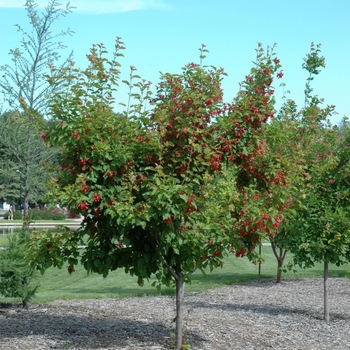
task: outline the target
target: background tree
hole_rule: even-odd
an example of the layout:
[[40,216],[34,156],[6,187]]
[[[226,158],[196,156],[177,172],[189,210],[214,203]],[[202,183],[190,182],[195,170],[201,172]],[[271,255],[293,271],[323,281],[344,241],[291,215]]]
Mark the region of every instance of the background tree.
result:
[[[19,178],[18,174],[16,174],[17,166],[16,162],[12,154],[8,151],[8,147],[6,146],[6,142],[3,142],[3,139],[7,137],[7,133],[3,133],[3,137],[0,140],[0,186],[1,200],[16,206],[16,209],[18,209],[20,204],[21,190],[21,182]],[[0,125],[3,125],[7,123],[7,118],[11,117],[9,111],[0,116]],[[17,181],[14,181],[14,178],[17,178]]]
[[[176,285],[176,340],[178,350],[182,345],[182,332],[184,284],[195,270],[221,266],[223,256],[232,251],[239,257],[247,255],[253,259],[255,246],[268,234],[272,234],[279,227],[281,206],[285,193],[280,163],[269,155],[262,127],[273,115],[273,76],[281,66],[271,50],[266,53],[259,45],[256,65],[242,84],[242,89],[233,103],[225,104],[222,100],[221,80],[224,74],[223,70],[191,63],[185,66],[179,75],[163,74],[152,102],[152,111],[127,107],[127,112],[119,116],[113,112],[115,91],[120,77],[118,58],[124,46],[118,37],[113,59],[108,61],[104,45],[94,45],[88,55],[89,65],[85,70],[76,69],[72,61],[69,67],[53,71],[50,83],[58,87],[51,101],[51,112],[56,123],[43,136],[49,145],[60,146],[61,170],[57,179],[53,179],[52,188],[56,200],[76,213],[80,213],[85,217],[81,230],[73,234],[68,232],[64,235],[34,235],[30,253],[34,264],[43,271],[52,265],[61,267],[68,260],[68,271],[72,272],[80,259],[86,270],[107,276],[109,271],[120,268],[137,277],[140,285],[154,274],[159,284]],[[224,204],[219,200],[212,200],[208,194],[223,175],[227,177],[226,166],[235,181],[237,189],[228,198],[233,202]],[[86,247],[83,251],[78,248],[82,241]],[[204,46],[200,49],[202,59],[206,50]]]
[[28,206],[35,185],[40,183],[42,162],[50,158],[54,151],[43,151],[43,142],[40,137],[40,132],[44,118],[47,117],[47,97],[53,87],[48,84],[44,75],[49,71],[49,65],[60,60],[60,53],[64,48],[62,42],[56,41],[58,37],[73,33],[69,30],[54,35],[51,31],[52,24],[59,18],[68,14],[71,10],[68,4],[63,10],[61,4],[54,0],[49,1],[44,13],[38,13],[36,1],[27,0],[25,6],[29,19],[32,31],[28,33],[18,24],[17,30],[22,34],[21,47],[10,51],[13,64],[1,66],[2,78],[0,82],[1,91],[11,113],[11,117],[3,119],[0,129],[0,137],[3,148],[21,172],[23,181],[24,215],[27,216]]
[[326,164],[320,172],[312,174],[312,183],[309,184],[309,190],[306,195],[304,206],[303,210],[300,210],[295,222],[297,229],[297,233],[290,242],[290,249],[293,254],[293,260],[295,264],[304,267],[311,267],[317,262],[324,262],[324,318],[329,323],[328,290],[328,263],[339,265],[349,262],[350,238],[350,222],[348,202],[349,167],[348,153],[349,151],[349,138],[348,138],[341,140],[341,145],[338,143],[332,143],[333,147],[329,153],[324,153],[320,156],[327,158]]
[[[27,133],[28,129],[22,113],[14,111],[4,113],[0,118],[3,123],[2,131],[4,136],[0,139],[0,162],[2,165],[0,169],[1,178],[0,183],[3,198],[9,203],[15,204],[17,209],[20,209],[20,205],[23,204],[23,199],[27,196],[31,204],[42,202],[47,191],[46,184],[46,172],[42,170],[44,161],[51,158],[55,152],[47,148],[37,132],[31,145],[32,152],[30,157],[31,169],[30,176],[26,178],[24,165],[28,160],[28,155],[27,151],[28,145]],[[26,188],[31,190],[26,194]]]
[[[271,142],[279,142],[275,147],[294,165],[292,194],[293,206],[283,222],[277,235],[271,241],[273,249],[277,258],[283,260],[288,249],[292,252],[294,263],[302,267],[311,267],[317,262],[324,262],[325,320],[329,322],[328,299],[328,263],[341,264],[349,261],[349,237],[348,193],[347,189],[349,169],[348,158],[348,134],[345,122],[342,138],[336,127],[331,126],[328,119],[334,111],[334,106],[328,106],[321,108],[322,100],[312,94],[311,82],[325,64],[325,60],[320,54],[320,46],[312,44],[310,52],[304,60],[303,66],[309,73],[305,90],[305,107],[298,112],[295,103],[291,100],[287,101],[273,127],[275,131],[271,138]],[[287,139],[274,137],[277,129],[290,139],[289,144]],[[279,248],[280,254],[276,254]]]
[[[270,239],[272,248],[278,262],[277,282],[281,281],[282,266],[288,250],[288,235],[293,235],[294,227],[293,218],[298,215],[297,211],[305,200],[305,191],[307,191],[307,184],[310,179],[310,172],[319,170],[322,163],[323,159],[318,156],[322,151],[320,147],[320,140],[326,138],[322,135],[328,132],[327,118],[331,115],[332,109],[327,108],[319,112],[317,119],[315,116],[314,106],[307,102],[304,108],[298,111],[297,104],[291,99],[287,99],[285,94],[286,103],[284,103],[277,116],[268,126],[268,142],[273,153],[277,153],[281,155],[284,161],[284,167],[289,168],[288,173],[292,175],[288,182],[290,194],[291,193],[289,210],[284,213],[283,221],[277,235]],[[315,69],[308,76],[305,92],[305,101],[312,101],[314,97],[310,95],[312,91],[310,84],[319,70]],[[324,58],[322,57],[314,62],[318,68],[324,66]],[[316,50],[312,43],[310,55],[314,58],[318,58]],[[281,84],[284,90],[285,84]]]

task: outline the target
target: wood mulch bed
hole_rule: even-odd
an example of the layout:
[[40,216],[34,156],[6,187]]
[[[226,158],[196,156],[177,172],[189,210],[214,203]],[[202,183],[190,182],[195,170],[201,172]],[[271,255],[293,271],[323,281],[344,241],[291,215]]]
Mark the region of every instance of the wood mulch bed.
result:
[[[331,322],[327,324],[323,319],[323,280],[319,278],[308,279],[286,280],[279,284],[271,280],[238,284],[200,293],[190,293],[185,295],[186,323],[186,340],[193,350],[237,349],[320,350],[324,349],[341,350],[350,350],[350,280],[343,278],[329,278],[330,296],[329,302]],[[97,350],[108,349],[113,350],[130,349],[171,349],[173,345],[172,333],[175,326],[172,321],[175,315],[175,301],[173,296],[146,297],[113,299],[58,301],[46,304],[30,304],[28,310],[23,309],[18,305],[0,305],[0,349],[4,350],[27,349],[31,350],[50,349],[92,349]]]

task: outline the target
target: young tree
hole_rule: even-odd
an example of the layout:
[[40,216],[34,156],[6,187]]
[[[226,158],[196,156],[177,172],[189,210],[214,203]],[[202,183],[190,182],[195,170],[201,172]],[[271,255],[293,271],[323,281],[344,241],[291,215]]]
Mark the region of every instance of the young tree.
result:
[[[320,153],[319,155],[323,160],[323,166],[316,172],[312,173],[312,177],[306,197],[303,210],[299,210],[299,215],[295,221],[297,228],[297,235],[290,242],[290,249],[293,254],[294,263],[304,267],[308,267],[312,266],[317,262],[323,262],[324,266],[324,319],[329,323],[328,290],[328,267],[329,263],[339,265],[344,264],[349,262],[350,254],[350,236],[349,195],[348,190],[350,167],[348,156],[349,148],[349,134],[341,139],[336,131],[332,131],[329,135],[333,140],[327,145],[332,146],[327,153]],[[322,142],[327,142],[326,138]]]
[[[303,202],[305,197],[305,191],[307,191],[307,182],[310,178],[310,168],[318,169],[321,160],[315,150],[323,137],[323,133],[327,133],[326,119],[332,113],[332,109],[327,109],[323,110],[324,114],[316,117],[313,112],[315,107],[306,102],[305,107],[298,111],[297,106],[293,100],[287,99],[280,110],[276,118],[269,123],[268,132],[268,142],[272,153],[277,153],[281,155],[284,161],[284,166],[288,171],[291,176],[288,182],[290,195],[289,208],[284,214],[283,220],[277,235],[270,239],[273,251],[278,263],[277,282],[280,282],[282,273],[281,269],[288,250],[288,235],[293,235],[294,225],[293,221],[294,217],[298,215],[297,210]],[[314,79],[314,75],[319,73],[318,68],[324,65],[324,59],[320,58],[312,63],[316,67],[307,80],[305,92],[305,101],[312,100],[310,82]],[[315,50],[312,44],[311,53],[312,57],[318,57],[313,55]]]
[[[184,284],[196,269],[221,266],[223,256],[232,250],[238,256],[254,256],[254,248],[266,234],[272,235],[280,223],[280,205],[285,194],[280,163],[269,156],[269,163],[265,163],[265,155],[268,151],[264,138],[264,125],[273,115],[273,76],[280,67],[279,60],[259,46],[256,65],[242,84],[238,97],[230,104],[223,103],[221,84],[224,70],[192,63],[185,66],[180,75],[162,74],[155,97],[151,99],[152,111],[144,110],[139,104],[121,114],[113,113],[115,91],[120,77],[118,58],[124,45],[118,37],[113,60],[105,58],[106,50],[102,44],[93,46],[90,52],[88,69],[81,70],[71,65],[58,71],[54,68],[50,83],[58,87],[51,101],[51,112],[57,123],[43,135],[49,146],[56,145],[61,148],[61,170],[57,179],[53,179],[53,191],[62,205],[85,217],[81,230],[73,234],[41,236],[33,235],[30,258],[42,271],[52,265],[61,267],[68,260],[68,271],[73,273],[75,264],[81,261],[86,270],[107,276],[110,270],[120,268],[137,277],[140,285],[154,274],[159,284],[176,285],[176,334],[177,350],[182,346],[182,335]],[[213,200],[209,195],[214,183],[218,183],[225,172],[224,166],[228,167],[236,182],[233,194],[228,197],[232,202],[223,204],[221,200]],[[135,69],[131,67],[131,79],[127,84],[134,87]],[[77,247],[87,237],[83,254]],[[206,51],[204,45],[201,49],[201,59]],[[137,98],[143,101],[141,95],[134,94]],[[144,100],[150,99],[146,93]]]
[[27,307],[28,303],[37,291],[38,285],[33,285],[33,280],[37,272],[34,268],[29,265],[27,258],[28,254],[24,247],[28,237],[28,233],[22,232],[13,234],[8,236],[8,242],[4,250],[0,250],[0,292],[4,297],[15,298],[20,298],[22,302],[23,307]]
[[16,163],[18,168],[21,172],[24,185],[23,195],[24,199],[24,214],[26,218],[34,179],[40,177],[41,167],[41,161],[45,161],[52,156],[54,150],[43,152],[43,142],[40,138],[39,132],[43,120],[47,115],[47,97],[53,87],[48,84],[44,76],[49,70],[49,65],[60,60],[60,52],[65,46],[56,39],[72,32],[68,30],[55,35],[51,31],[52,24],[59,18],[68,14],[71,10],[68,4],[63,10],[57,1],[50,0],[44,12],[40,14],[37,10],[37,3],[33,0],[27,0],[25,6],[32,30],[31,34],[27,32],[19,25],[17,25],[18,30],[22,35],[21,44],[22,48],[11,50],[12,64],[1,67],[0,89],[8,106],[16,116],[16,123],[14,127],[12,118],[7,118],[7,122],[2,124],[0,128],[0,135],[3,146],[7,148],[7,152]]
[[318,73],[320,68],[325,66],[325,60],[320,54],[320,46],[312,44],[310,52],[304,60],[304,67],[309,73],[305,90],[305,107],[298,112],[293,101],[289,100],[285,105],[278,119],[273,127],[281,131],[290,138],[290,143],[280,138],[271,138],[272,142],[279,142],[275,147],[294,165],[293,178],[293,186],[291,190],[293,197],[293,204],[277,235],[271,242],[275,253],[279,247],[281,254],[276,258],[284,257],[288,249],[292,252],[294,263],[302,267],[311,267],[316,262],[324,262],[324,282],[325,320],[329,322],[328,299],[328,263],[341,264],[347,262],[349,258],[349,242],[350,237],[348,207],[348,187],[349,164],[347,156],[349,142],[346,123],[341,138],[336,127],[332,127],[327,120],[334,110],[333,106],[321,108],[322,100],[312,94],[311,82]]

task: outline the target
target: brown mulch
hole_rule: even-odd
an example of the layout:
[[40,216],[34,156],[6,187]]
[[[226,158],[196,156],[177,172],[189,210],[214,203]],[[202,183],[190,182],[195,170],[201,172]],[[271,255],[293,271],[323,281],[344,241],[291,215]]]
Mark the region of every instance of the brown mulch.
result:
[[[257,350],[270,349],[323,350],[321,349],[346,350],[350,349],[350,279],[332,277],[329,281],[329,304],[331,321],[328,325],[323,319],[323,280],[320,278],[308,279],[286,280],[278,284],[271,280],[245,283],[221,288],[201,293],[190,293],[185,295],[186,323],[186,339],[192,350],[239,349],[252,349]],[[18,305],[0,305],[0,350],[24,349],[28,350],[53,349],[119,350],[124,349],[170,349],[173,345],[172,334],[175,326],[172,321],[175,315],[175,301],[173,296],[61,301],[44,304],[30,304],[28,310],[23,309]]]

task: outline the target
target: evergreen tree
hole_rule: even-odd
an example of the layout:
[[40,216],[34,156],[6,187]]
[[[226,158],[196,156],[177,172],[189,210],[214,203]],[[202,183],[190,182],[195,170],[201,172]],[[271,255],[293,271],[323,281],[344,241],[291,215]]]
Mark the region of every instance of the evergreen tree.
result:
[[[27,32],[18,24],[17,29],[22,34],[21,47],[9,51],[13,64],[1,66],[0,90],[7,106],[11,112],[9,116],[3,119],[0,128],[1,148],[13,163],[7,171],[6,178],[14,177],[14,169],[19,170],[21,186],[23,183],[24,216],[28,216],[28,205],[35,190],[35,184],[42,183],[40,178],[42,163],[53,156],[53,150],[43,152],[45,142],[40,137],[40,131],[45,121],[47,104],[47,97],[52,91],[52,87],[48,84],[45,76],[49,71],[49,66],[60,61],[60,52],[66,47],[57,38],[72,33],[70,29],[58,33],[52,33],[51,28],[53,23],[62,16],[66,16],[71,10],[69,4],[64,8],[60,8],[61,4],[54,0],[50,0],[44,11],[40,14],[37,9],[38,5],[34,0],[26,0],[25,7],[30,21],[31,31]],[[2,187],[8,186],[3,182]],[[67,61],[62,63],[65,65]]]
[[27,254],[25,247],[25,243],[27,238],[27,234],[24,230],[22,231],[8,236],[8,243],[4,250],[0,250],[0,294],[5,297],[14,298],[20,298],[24,307],[26,307],[29,300],[35,295],[38,285],[33,285],[31,282],[37,272],[29,265],[26,258]]

